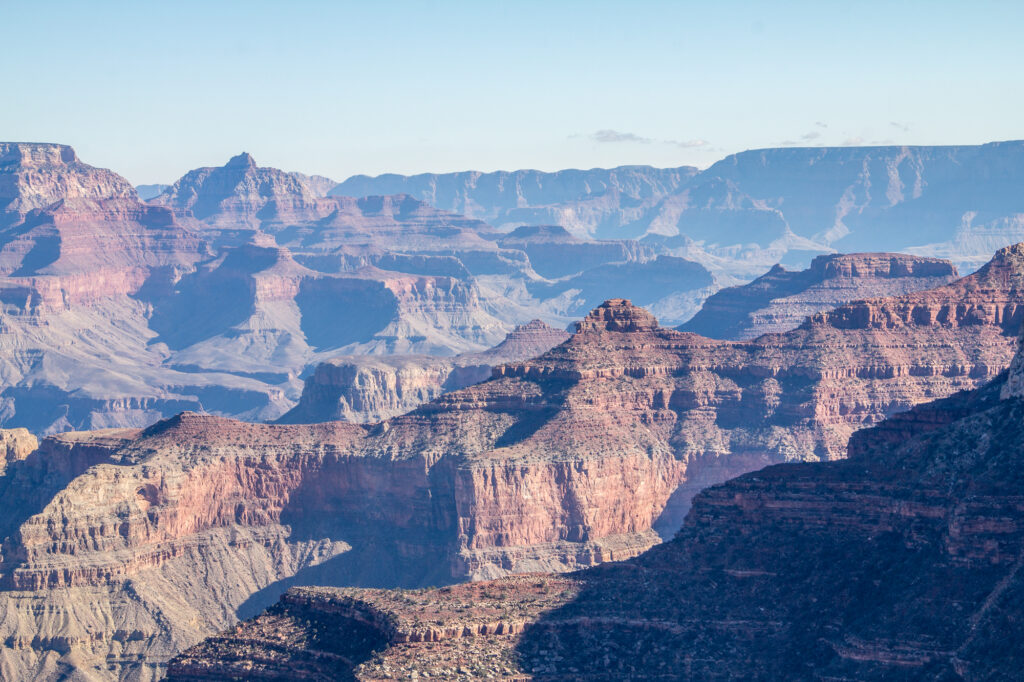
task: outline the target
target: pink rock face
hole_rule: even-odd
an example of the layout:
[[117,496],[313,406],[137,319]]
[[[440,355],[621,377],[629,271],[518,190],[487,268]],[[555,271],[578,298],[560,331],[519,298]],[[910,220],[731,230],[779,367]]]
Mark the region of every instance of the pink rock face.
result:
[[453,666],[507,680],[540,679],[834,679],[838,680],[951,679],[1016,679],[1021,653],[1012,643],[1024,635],[1024,477],[1021,472],[1024,405],[1003,374],[981,388],[917,406],[853,436],[846,461],[774,465],[702,491],[677,536],[633,559],[563,576],[539,573],[427,590],[295,588],[265,613],[185,651],[169,663],[169,680],[222,679],[256,668],[267,678],[301,668],[304,675],[368,680],[444,677]]
[[[913,404],[982,384],[1009,364],[1020,315],[1007,307],[1024,283],[1024,258],[1010,248],[977,274],[928,295],[915,294],[851,307],[891,311],[913,309],[921,298],[952,309],[982,293],[1001,310],[967,326],[948,316],[906,317],[914,323],[879,324],[839,312],[840,325],[815,317],[800,329],[746,343],[718,341],[659,327],[652,315],[624,300],[609,301],[595,310],[568,340],[536,358],[497,365],[488,381],[444,395],[408,414],[377,424],[261,425],[187,413],[140,433],[70,435],[47,440],[40,448],[68,454],[46,458],[67,473],[44,507],[12,523],[2,565],[5,584],[36,596],[43,590],[93,590],[113,600],[128,582],[152,584],[161,602],[180,600],[182,585],[198,581],[189,598],[205,607],[140,625],[152,656],[168,655],[180,641],[194,641],[231,618],[208,604],[223,584],[234,585],[223,598],[238,606],[275,580],[321,561],[329,581],[418,584],[540,570],[566,570],[634,556],[673,533],[700,488],[770,463],[841,458],[850,434]],[[206,630],[187,629],[196,617]],[[374,565],[374,576],[353,573]],[[351,547],[347,560],[337,542]],[[225,575],[212,583],[201,576]]]
[[36,209],[45,208],[59,201],[67,199],[73,200],[138,199],[135,190],[127,180],[108,170],[95,168],[79,161],[73,149],[65,145],[22,143],[0,143],[0,211],[8,213],[6,219],[0,217],[0,225]]
[[622,332],[651,331],[658,328],[658,323],[655,317],[645,310],[635,307],[628,299],[610,299],[589,314],[580,322],[576,324],[576,333],[584,331],[603,331]]
[[38,448],[38,439],[25,428],[16,429],[0,429],[0,475],[2,475],[7,466],[13,462],[22,461]]
[[176,223],[169,211],[144,205],[133,199],[108,199],[104,200],[64,200],[45,209],[35,209],[25,218],[25,228],[0,247],[0,298],[18,306],[23,313],[67,310],[76,305],[92,305],[103,299],[134,294],[159,270],[186,271],[207,254],[205,244],[196,233]]

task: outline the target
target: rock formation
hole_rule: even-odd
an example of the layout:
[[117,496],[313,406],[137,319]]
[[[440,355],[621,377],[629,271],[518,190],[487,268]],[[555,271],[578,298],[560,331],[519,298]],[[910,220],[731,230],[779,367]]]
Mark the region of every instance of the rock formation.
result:
[[[913,408],[851,438],[848,459],[834,462],[778,464],[710,488],[698,495],[682,529],[672,540],[630,560],[563,576],[538,574],[423,591],[304,588],[290,590],[271,610],[183,653],[170,663],[169,680],[224,679],[240,673],[345,679],[466,679],[477,676],[511,680],[691,679],[696,680],[1015,680],[1024,661],[1018,642],[1024,634],[1024,471],[1021,466],[1024,408],[1018,383],[1008,383],[1005,372],[981,388]],[[1020,353],[1010,373],[1019,379]]]
[[162,184],[147,184],[143,185],[137,185],[135,188],[140,199],[144,201],[148,201],[158,196],[170,188],[170,185]]
[[269,204],[282,204],[301,210],[315,203],[316,198],[324,195],[331,182],[325,178],[313,178],[297,173],[290,173],[267,167],[258,167],[252,156],[244,152],[229,160],[225,166],[200,168],[191,171],[154,199],[154,203],[172,208],[178,213],[191,215],[200,220],[209,220],[234,227],[259,224],[258,214]]
[[[288,584],[411,586],[535,571],[563,571],[634,556],[675,533],[696,492],[769,463],[840,458],[851,433],[922,401],[981,385],[1008,365],[1022,317],[1020,287],[1024,277],[1023,246],[1002,251],[979,273],[932,291],[859,303],[812,317],[799,329],[745,343],[718,341],[659,327],[654,316],[624,300],[609,300],[580,322],[572,338],[535,359],[496,366],[491,380],[444,395],[410,413],[376,424],[261,425],[187,413],[147,429],[68,434],[44,440],[36,454],[8,465],[3,496],[18,513],[7,519],[1,566],[7,608],[0,637],[5,668],[22,677],[78,668],[130,675],[158,672],[168,656],[272,602]],[[94,605],[88,615],[79,611],[84,601]]]
[[[22,426],[41,434],[77,429],[144,426],[186,409],[257,420],[275,419],[293,407],[303,388],[299,377],[324,360],[343,354],[427,354],[441,356],[480,352],[501,340],[514,325],[539,317],[562,328],[600,291],[585,301],[562,289],[531,293],[526,283],[551,284],[533,270],[528,252],[536,241],[538,259],[570,260],[587,255],[587,267],[625,260],[641,276],[654,254],[634,242],[569,240],[550,244],[544,234],[520,236],[503,246],[506,236],[480,221],[440,211],[408,196],[324,197],[329,180],[260,167],[245,153],[223,167],[194,170],[148,204],[140,201],[131,185],[115,173],[83,164],[68,146],[6,143],[0,147],[0,345],[0,426]],[[674,292],[688,300],[700,300],[706,288]],[[484,376],[483,369],[448,384],[453,387]]]
[[0,429],[0,475],[2,475],[10,463],[20,461],[25,459],[38,448],[38,439],[25,428],[16,429]]
[[702,171],[690,168],[660,169],[638,166],[592,171],[463,173],[348,178],[332,192],[344,194],[406,193],[437,206],[506,227],[559,224],[580,238],[644,238],[641,242],[664,253],[698,261],[718,276],[751,279],[778,262],[803,268],[814,255],[834,251],[905,251],[949,259],[968,272],[983,264],[994,250],[1024,239],[1024,200],[1017,189],[1024,174],[1024,142],[1012,141],[973,146],[922,146],[781,148],[753,150],[731,155]]
[[30,143],[4,143],[0,144],[0,227],[11,223],[34,209],[43,209],[61,200],[78,200],[137,199],[136,191],[127,180],[108,170],[95,168],[81,162],[71,147],[65,145]]
[[784,332],[797,327],[807,316],[831,309],[854,300],[898,295],[938,287],[957,278],[956,268],[950,262],[939,259],[897,254],[841,254],[816,257],[807,270],[794,272],[777,265],[764,275],[745,285],[722,289],[708,298],[698,313],[678,329],[720,339],[749,340],[764,334]]
[[363,356],[344,356],[331,359],[318,365],[311,376],[306,379],[298,405],[280,418],[278,423],[311,423],[334,420],[354,422],[373,422],[406,413],[444,393],[475,384],[490,378],[493,366],[504,362],[521,361],[540,355],[567,339],[569,334],[553,328],[538,319],[517,327],[498,345],[484,352],[466,353],[451,357],[435,357],[419,355]]

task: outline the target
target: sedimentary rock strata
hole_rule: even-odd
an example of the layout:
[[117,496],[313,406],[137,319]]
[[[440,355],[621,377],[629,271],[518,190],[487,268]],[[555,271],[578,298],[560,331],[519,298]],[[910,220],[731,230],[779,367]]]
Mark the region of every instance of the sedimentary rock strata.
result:
[[493,366],[504,362],[525,360],[540,355],[568,338],[569,334],[553,328],[538,319],[516,327],[499,345],[483,352],[462,354],[452,357],[433,357],[420,355],[364,356],[344,356],[331,359],[318,365],[311,376],[306,379],[298,405],[279,419],[278,423],[309,423],[339,419],[352,422],[372,422],[403,414],[445,393],[490,379]]
[[[559,228],[511,237],[478,220],[442,211],[409,196],[325,196],[330,180],[259,166],[245,153],[222,166],[196,169],[145,204],[118,174],[83,164],[66,145],[0,144],[0,350],[0,426],[24,426],[41,435],[71,429],[144,426],[186,409],[256,420],[274,420],[294,406],[303,389],[300,377],[327,358],[348,354],[448,356],[482,351],[500,341],[515,325],[538,317],[561,327],[593,305],[595,296],[611,296],[617,281],[657,274],[653,250],[632,242],[574,239]],[[692,307],[710,292],[709,277],[699,266],[675,258],[673,271],[697,275],[660,281],[659,291]],[[552,282],[533,268],[530,253],[549,276],[553,263],[573,263],[570,272],[618,263],[622,277],[598,276],[604,288]]]
[[95,168],[81,162],[72,148],[66,145],[4,142],[0,144],[0,212],[6,214],[0,221],[0,225],[11,222],[35,209],[42,209],[62,200],[78,200],[135,199],[137,193],[127,180],[108,170]]
[[[1016,643],[1024,633],[1024,478],[1020,464],[1024,404],[1004,373],[982,388],[914,408],[852,437],[848,459],[836,462],[779,464],[701,492],[678,536],[634,559],[565,576],[533,575],[419,592],[317,588],[291,591],[269,612],[194,647],[171,662],[169,679],[192,681],[237,676],[251,665],[262,674],[284,674],[298,664],[304,679],[327,673],[351,679],[471,678],[555,680],[570,679],[830,680],[1015,679],[1024,660]],[[332,658],[334,642],[351,642],[352,648]]]
[[[410,413],[378,424],[259,425],[188,413],[147,430],[67,435],[44,441],[39,450],[66,455],[30,458],[7,466],[12,490],[32,490],[18,481],[48,480],[53,495],[9,521],[1,566],[12,613],[5,639],[19,645],[5,653],[24,674],[58,662],[81,668],[111,655],[115,673],[140,670],[129,654],[145,653],[147,670],[157,670],[168,655],[268,603],[291,581],[301,584],[411,586],[535,571],[562,571],[635,556],[676,531],[696,492],[727,479],[772,463],[842,458],[850,434],[920,402],[982,384],[1007,366],[1016,341],[1009,330],[1020,326],[1019,291],[1024,261],[1020,247],[1003,251],[977,274],[931,292],[861,303],[811,318],[799,329],[745,343],[717,341],[660,327],[653,315],[624,300],[609,300],[580,322],[573,337],[535,359],[498,365],[489,381],[444,395]],[[117,626],[82,628],[68,609],[87,594]],[[122,601],[130,585],[150,585],[136,603],[153,616],[140,617]],[[67,598],[61,618],[38,620],[28,606],[40,600],[56,609]],[[39,642],[64,641],[60,648],[32,642],[27,629],[48,633]],[[43,462],[63,462],[60,475],[39,474]],[[118,631],[139,632],[123,644]],[[171,606],[191,599],[194,608]]]
[[742,340],[749,340],[766,333],[784,332],[799,326],[807,316],[834,308],[854,300],[899,295],[938,287],[957,278],[956,268],[950,262],[939,259],[895,254],[819,255],[805,271],[789,271],[778,265],[764,275],[747,284],[720,290],[706,300],[698,313],[678,329],[714,338]]

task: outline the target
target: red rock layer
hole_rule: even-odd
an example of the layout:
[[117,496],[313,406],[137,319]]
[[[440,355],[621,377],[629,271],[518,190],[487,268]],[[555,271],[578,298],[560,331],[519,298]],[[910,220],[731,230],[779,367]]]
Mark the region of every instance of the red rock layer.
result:
[[[926,305],[974,311],[980,291],[990,303],[991,315],[965,327],[946,315],[908,317],[913,323],[879,325],[871,320],[905,318],[871,315],[857,328],[841,310],[793,332],[745,344],[719,342],[658,327],[653,316],[623,300],[609,301],[586,318],[568,341],[534,360],[497,366],[491,381],[448,394],[412,413],[366,430],[330,431],[343,441],[320,443],[326,431],[341,426],[273,427],[188,416],[170,429],[201,433],[193,439],[148,436],[125,452],[154,452],[163,466],[121,470],[99,516],[70,514],[83,527],[52,533],[45,514],[22,527],[23,564],[10,574],[22,586],[74,581],[88,551],[99,565],[131,566],[118,552],[147,557],[195,531],[228,523],[277,523],[299,489],[305,502],[292,512],[312,518],[326,509],[357,526],[374,509],[398,509],[377,521],[435,549],[444,547],[451,577],[484,577],[505,572],[581,565],[638,552],[653,542],[652,525],[670,534],[697,488],[772,462],[841,458],[850,433],[925,399],[981,384],[1007,365],[1015,343],[1004,331],[1021,317],[1012,302],[1024,271],[1018,250],[1007,250],[979,273],[935,293],[858,305],[855,310],[902,311]],[[121,503],[136,509],[137,528],[120,531],[112,545],[105,518],[118,517]],[[156,475],[169,490],[153,501],[136,494],[153,483]],[[161,470],[185,463],[203,475],[193,481]],[[409,508],[407,500],[422,495],[434,501],[429,509]],[[55,498],[75,507],[79,499],[70,487]],[[222,488],[236,491],[226,499],[198,497]],[[86,477],[75,481],[75,486],[113,485]],[[237,488],[207,485],[221,479],[242,481]],[[53,547],[74,548],[74,560]],[[379,491],[368,499],[349,490]],[[70,574],[53,568],[67,562]],[[208,443],[221,443],[211,456]]]
[[[536,575],[416,592],[319,588],[293,591],[267,613],[185,652],[171,662],[169,680],[204,680],[237,673],[247,659],[268,676],[301,664],[304,676],[331,673],[356,679],[423,678],[461,679],[474,675],[510,680],[615,679],[756,680],[826,680],[1015,679],[1024,660],[1015,644],[1024,633],[1024,471],[1020,465],[1024,403],[1003,391],[1005,376],[980,389],[917,407],[854,437],[848,461],[776,465],[700,493],[682,531],[672,540],[632,560],[561,577]],[[328,642],[351,642],[343,658],[330,658]]]
[[[850,433],[919,402],[982,384],[1008,364],[1015,342],[1005,328],[1019,325],[1020,315],[1011,303],[1024,279],[1024,248],[1002,251],[989,268],[935,293],[863,304],[873,310],[899,311],[925,305],[971,308],[996,300],[991,316],[906,318],[915,323],[830,324],[823,317],[785,335],[768,335],[752,343],[721,342],[658,327],[650,314],[622,300],[609,301],[590,314],[571,339],[535,359],[498,366],[490,381],[447,394],[409,414],[375,425],[257,425],[198,415],[182,415],[116,448],[109,459],[71,477],[38,512],[18,520],[5,545],[4,580],[31,593],[50,588],[120,590],[119,586],[167,570],[189,574],[195,552],[214,553],[210,544],[224,532],[278,534],[287,525],[296,541],[344,540],[379,573],[390,575],[393,584],[491,577],[510,572],[570,569],[635,555],[658,541],[651,528],[671,535],[698,489],[774,462],[841,458]],[[295,543],[269,539],[268,552],[291,556]],[[146,626],[158,642],[177,626],[171,621]],[[864,320],[903,320],[890,314]],[[195,598],[206,604],[208,592],[198,591]]]

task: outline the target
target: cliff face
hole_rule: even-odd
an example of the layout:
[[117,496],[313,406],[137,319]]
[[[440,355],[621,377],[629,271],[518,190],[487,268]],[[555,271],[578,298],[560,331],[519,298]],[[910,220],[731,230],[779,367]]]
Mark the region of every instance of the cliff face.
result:
[[778,266],[748,284],[720,290],[707,299],[698,313],[678,329],[714,338],[745,340],[756,338],[762,334],[784,332],[799,326],[807,316],[834,308],[854,300],[893,296],[939,287],[957,279],[957,270],[948,261],[900,254],[855,254],[816,257],[807,270],[792,272]]
[[[237,674],[242,663],[267,675],[298,669],[305,675],[327,674],[354,679],[429,677],[461,679],[474,675],[513,680],[612,679],[984,680],[1017,678],[1023,660],[1017,642],[1024,633],[1024,477],[1020,463],[1024,404],[1004,373],[982,388],[914,408],[853,436],[846,461],[773,465],[698,494],[682,529],[673,539],[631,560],[565,576],[533,575],[413,593],[384,590],[295,589],[266,613],[185,652],[171,663],[169,680],[202,680]],[[329,656],[336,641],[350,645],[343,658]]]
[[449,358],[422,356],[345,356],[331,359],[318,365],[311,376],[306,379],[298,405],[279,419],[279,423],[309,423],[339,419],[352,422],[372,422],[403,414],[441,395],[489,379],[493,366],[504,362],[525,360],[540,355],[568,338],[569,334],[555,329],[538,319],[516,327],[500,344],[484,352],[462,354]]
[[[146,425],[187,408],[253,419],[275,419],[292,407],[302,391],[299,376],[307,367],[338,353],[428,353],[448,355],[488,348],[531,311],[485,299],[473,277],[447,249],[470,248],[472,253],[498,253],[497,246],[477,233],[491,230],[481,223],[438,211],[407,197],[323,198],[324,180],[257,167],[248,156],[239,157],[221,169],[197,169],[150,205],[139,201],[130,185],[116,174],[82,164],[68,146],[3,144],[0,186],[8,189],[0,232],[0,369],[0,424],[49,433],[70,429]],[[297,255],[263,231],[264,227],[298,250]],[[530,270],[524,254],[520,270]]]
[[42,209],[64,199],[104,200],[109,199],[137,199],[136,192],[128,181],[109,170],[96,168],[81,162],[71,147],[63,145],[32,143],[0,143],[0,210],[4,215],[0,219],[0,227],[35,209]]
[[[117,673],[140,670],[135,654],[143,651],[154,670],[172,653],[268,603],[288,584],[412,586],[533,571],[562,571],[635,556],[677,530],[694,494],[708,486],[775,462],[841,458],[851,433],[926,399],[982,384],[1008,364],[1021,317],[1010,301],[1024,274],[1019,250],[1007,250],[980,272],[934,292],[859,304],[880,313],[813,318],[803,328],[748,343],[723,342],[662,328],[653,315],[622,299],[608,301],[582,320],[572,338],[535,359],[498,365],[491,380],[444,395],[408,414],[377,424],[255,425],[189,413],[146,431],[69,435],[45,441],[39,450],[66,453],[13,463],[5,477],[16,491],[34,491],[8,523],[1,565],[9,608],[6,654],[23,677],[55,663],[85,667],[114,653]],[[69,614],[86,597],[117,628]],[[929,306],[969,311],[963,316],[896,314]],[[986,316],[972,314],[975,295],[995,299],[1006,298]],[[41,597],[61,618],[30,615]],[[40,506],[38,491],[25,481],[47,481],[52,492]],[[41,462],[63,462],[62,475],[39,473]],[[142,594],[129,610],[124,594]],[[34,643],[29,631],[47,633]]]

